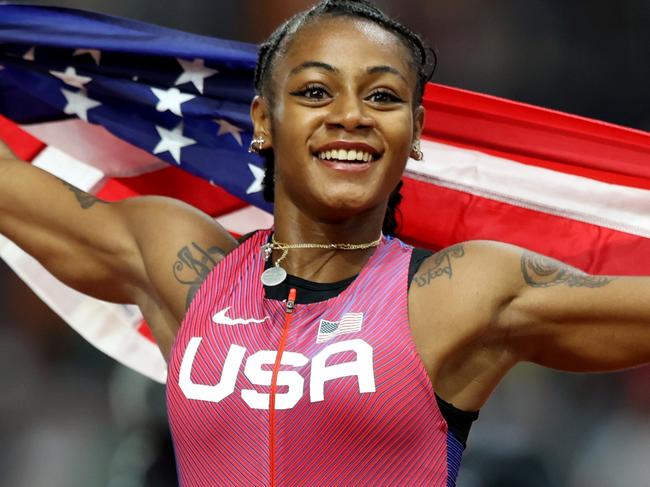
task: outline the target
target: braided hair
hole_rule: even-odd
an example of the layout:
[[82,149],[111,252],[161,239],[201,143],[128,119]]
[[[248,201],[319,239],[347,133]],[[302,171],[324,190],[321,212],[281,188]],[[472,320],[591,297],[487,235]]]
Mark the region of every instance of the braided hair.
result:
[[[257,94],[265,97],[272,107],[274,99],[272,73],[275,62],[287,49],[294,35],[307,24],[323,17],[345,17],[365,19],[379,25],[399,38],[409,50],[411,64],[417,75],[416,87],[413,98],[414,107],[421,104],[426,82],[430,80],[435,69],[437,59],[434,51],[426,48],[420,36],[390,17],[366,0],[322,0],[312,8],[294,15],[273,32],[269,38],[260,46],[259,56],[254,75],[254,83]],[[398,226],[397,207],[402,199],[400,191],[403,184],[401,180],[390,195],[384,220],[382,230],[385,235],[394,235]],[[265,173],[263,183],[263,195],[268,202],[274,202],[274,155],[271,148],[260,153],[265,160]]]

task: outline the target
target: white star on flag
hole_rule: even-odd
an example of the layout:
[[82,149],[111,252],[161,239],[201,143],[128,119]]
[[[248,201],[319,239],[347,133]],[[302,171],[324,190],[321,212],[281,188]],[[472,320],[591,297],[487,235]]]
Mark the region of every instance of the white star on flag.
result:
[[73,56],[76,56],[86,54],[90,54],[94,61],[95,61],[96,65],[100,64],[101,55],[101,51],[100,50],[92,49],[87,49],[79,48],[81,49],[77,49],[73,52]]
[[177,115],[182,117],[181,104],[193,99],[197,97],[194,95],[183,93],[176,88],[171,88],[167,90],[158,89],[158,88],[151,87],[151,89],[154,94],[159,100],[156,106],[156,109],[161,112],[168,110]]
[[208,77],[218,74],[218,70],[212,69],[205,66],[203,59],[194,59],[193,61],[189,61],[177,58],[177,60],[181,65],[183,69],[183,73],[178,77],[174,84],[176,86],[190,81],[202,95],[203,94],[204,86],[204,80]]
[[237,142],[241,146],[243,145],[242,140],[240,133],[244,130],[236,126],[223,119],[218,119],[214,121],[219,125],[219,129],[217,135],[220,136],[227,134],[230,134]]
[[33,61],[35,60],[35,47],[31,47],[22,57],[24,60]]
[[68,102],[64,108],[64,113],[71,115],[76,115],[83,120],[88,121],[87,113],[90,110],[101,105],[101,103],[88,97],[85,91],[83,90],[79,92],[73,92],[63,89],[62,88],[62,93]]
[[248,162],[248,166],[254,178],[254,180],[248,188],[245,194],[250,194],[262,191],[263,187],[263,182],[265,170],[253,164],[249,163]]
[[74,67],[67,67],[65,72],[56,71],[50,70],[49,72],[54,76],[64,81],[68,85],[83,89],[85,84],[93,80],[92,78],[83,76],[77,74]]
[[196,144],[196,141],[183,135],[183,125],[181,122],[177,127],[170,131],[162,127],[156,126],[156,130],[161,138],[160,142],[156,146],[153,151],[154,154],[158,154],[164,152],[170,152],[175,161],[180,165],[181,159],[181,149],[190,145]]

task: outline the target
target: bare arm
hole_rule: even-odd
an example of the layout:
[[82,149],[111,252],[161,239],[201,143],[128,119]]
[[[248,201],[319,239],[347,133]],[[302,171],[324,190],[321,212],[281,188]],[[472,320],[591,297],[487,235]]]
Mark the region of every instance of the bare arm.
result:
[[237,243],[208,216],[180,202],[160,197],[135,198],[117,203],[103,202],[16,158],[0,142],[0,232],[36,258],[51,272],[66,284],[87,294],[106,300],[139,304],[165,353],[169,346],[191,298],[207,273]]
[[650,278],[591,276],[558,262],[514,246],[493,242],[467,242],[444,250],[428,259],[415,276],[409,296],[409,310],[415,340],[436,390],[446,399],[462,409],[473,410],[480,408],[503,377],[519,361],[529,361],[557,369],[573,371],[606,371],[634,366],[650,361]]
[[501,323],[508,331],[508,344],[520,359],[563,370],[574,371],[608,371],[636,366],[650,361],[650,277],[625,277],[591,276],[558,261],[530,252],[517,249],[506,257],[509,265],[518,267],[520,278],[515,297],[499,316]]

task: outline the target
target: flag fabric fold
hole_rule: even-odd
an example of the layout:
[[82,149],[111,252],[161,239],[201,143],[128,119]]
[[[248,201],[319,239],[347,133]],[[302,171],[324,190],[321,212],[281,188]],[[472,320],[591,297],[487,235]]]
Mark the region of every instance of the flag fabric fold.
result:
[[[68,9],[0,4],[0,115],[0,135],[22,158],[110,201],[139,195],[160,194],[182,199],[214,216],[235,235],[272,224],[271,205],[262,199],[263,161],[246,150],[253,134],[248,110],[253,94],[253,72],[257,55],[257,46],[190,34],[135,21]],[[639,131],[449,87],[428,84],[425,94],[426,121],[423,136],[424,162],[409,161],[405,175],[399,236],[411,243],[433,249],[470,239],[491,239],[513,243],[563,260],[588,272],[607,274],[650,274],[650,134]],[[165,381],[165,365],[137,309],[96,301],[66,288],[5,238],[0,244],[0,255],[60,316],[101,350],[153,379]]]

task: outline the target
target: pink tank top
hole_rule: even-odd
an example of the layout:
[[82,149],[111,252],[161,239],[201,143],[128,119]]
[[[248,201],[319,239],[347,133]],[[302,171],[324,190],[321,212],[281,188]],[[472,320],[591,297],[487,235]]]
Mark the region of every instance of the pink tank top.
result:
[[384,238],[356,279],[339,296],[317,303],[292,305],[282,301],[266,299],[260,277],[265,265],[260,247],[269,240],[270,230],[255,233],[214,268],[194,298],[176,338],[170,357],[167,396],[169,418],[175,449],[181,486],[257,485],[454,485],[457,465],[448,465],[448,426],[437,405],[431,383],[414,346],[409,329],[407,293],[409,262],[412,248],[395,239]]

